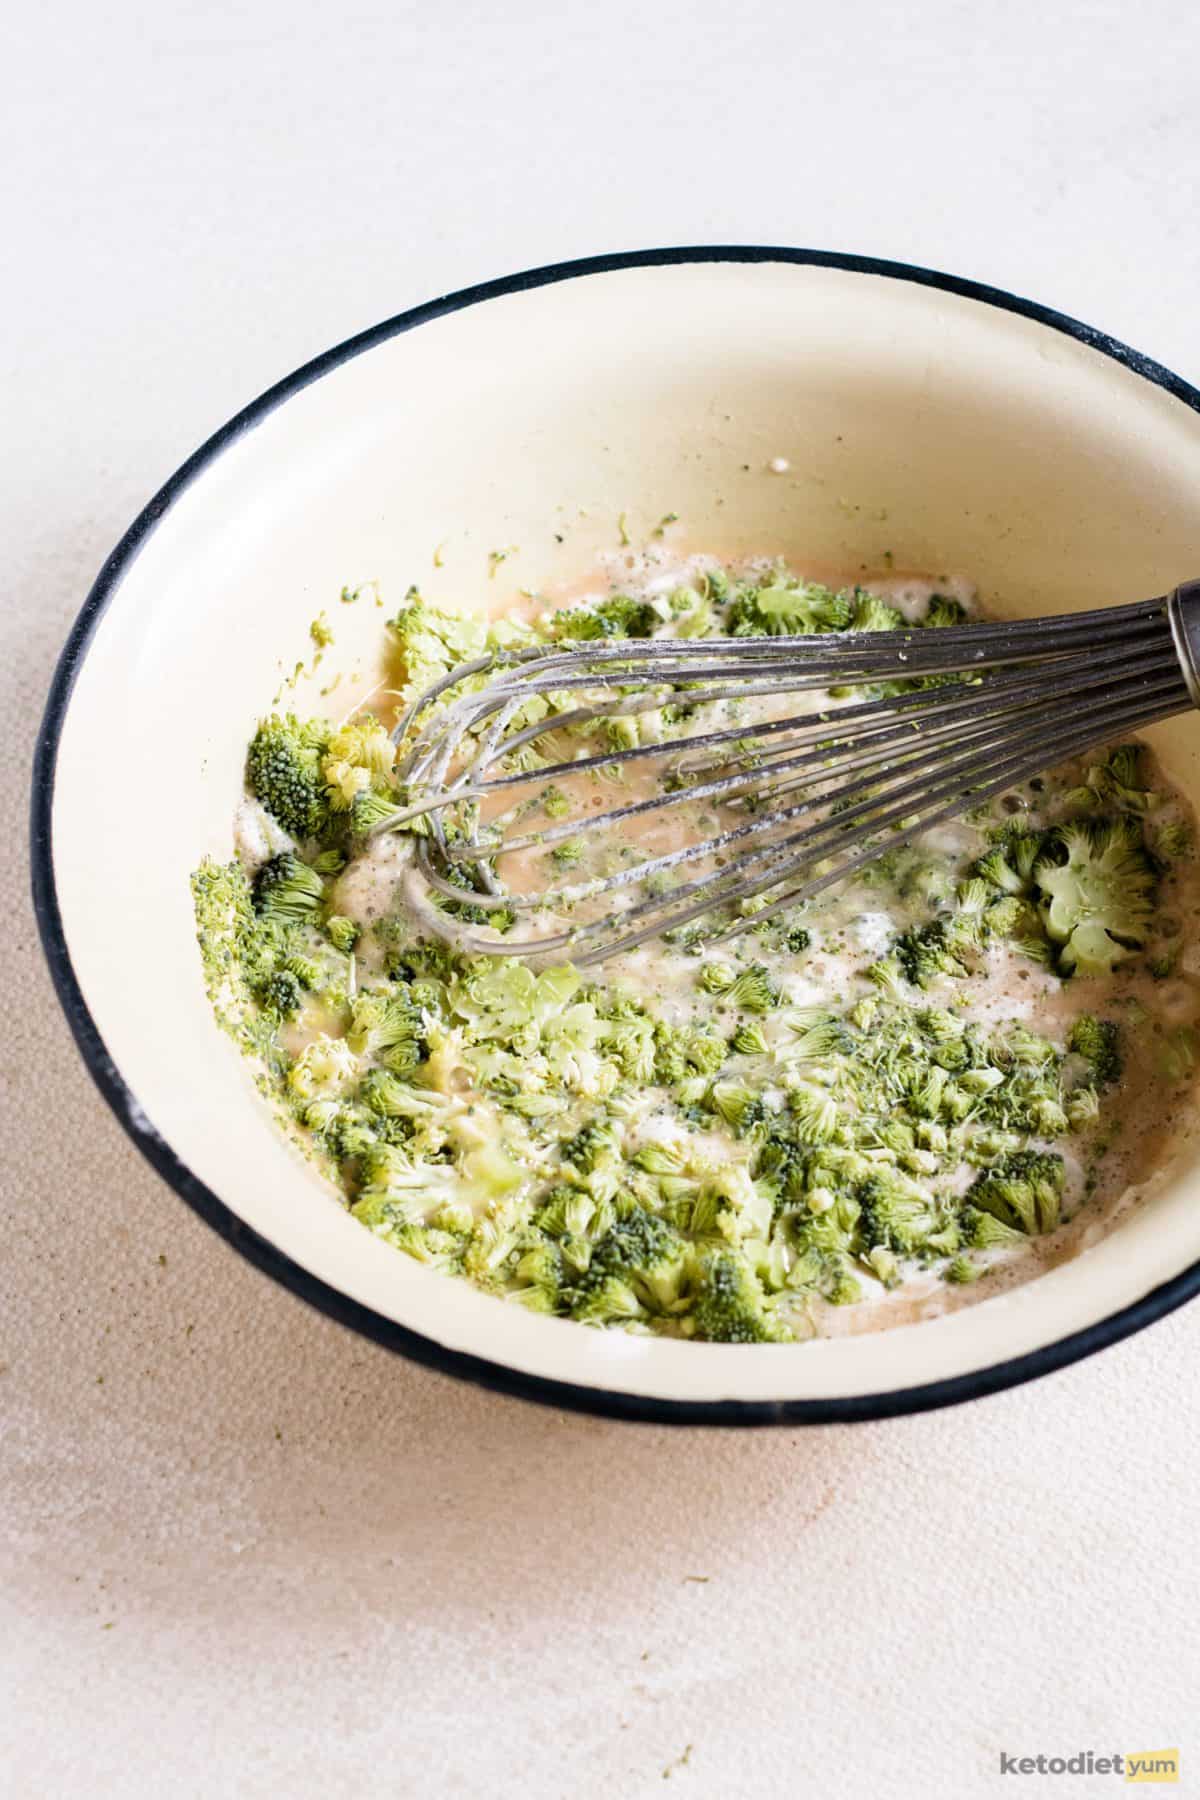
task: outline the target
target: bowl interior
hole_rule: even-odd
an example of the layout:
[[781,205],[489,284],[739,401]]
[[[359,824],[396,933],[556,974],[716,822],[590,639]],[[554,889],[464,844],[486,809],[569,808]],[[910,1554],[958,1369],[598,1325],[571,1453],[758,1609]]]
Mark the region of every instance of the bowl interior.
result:
[[[131,1125],[161,1138],[226,1207],[288,1257],[338,1291],[435,1342],[535,1376],[662,1400],[798,1400],[883,1394],[977,1371],[1026,1354],[1107,1318],[1200,1258],[1194,1147],[1108,1240],[1025,1287],[920,1326],[790,1348],[692,1345],[598,1333],[524,1313],[415,1266],[366,1234],[277,1130],[232,1046],[212,1027],[195,950],[187,876],[203,852],[227,855],[246,738],[286,671],[311,654],[307,624],[324,609],[337,635],[315,681],[300,681],[294,703],[317,709],[326,680],[372,661],[384,614],[370,604],[339,605],[341,586],[374,579],[393,609],[414,581],[435,602],[478,606],[584,575],[598,551],[616,548],[621,513],[636,539],[670,511],[679,548],[788,555],[807,570],[908,569],[973,578],[985,603],[1019,615],[1150,596],[1193,573],[1200,534],[1200,418],[1182,401],[1102,351],[1018,313],[892,275],[782,262],[712,262],[616,268],[501,294],[385,338],[328,370],[226,440],[176,497],[120,572],[80,664],[62,725],[52,816],[52,857],[67,949],[86,1004],[129,1092]],[[1200,729],[1188,718],[1154,734],[1168,770],[1200,802]],[[489,579],[489,551],[511,550]]]

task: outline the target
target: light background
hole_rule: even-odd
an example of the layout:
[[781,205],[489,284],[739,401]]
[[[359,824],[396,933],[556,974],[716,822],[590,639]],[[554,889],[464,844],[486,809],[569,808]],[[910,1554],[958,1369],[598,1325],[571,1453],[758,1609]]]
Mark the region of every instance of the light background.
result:
[[[891,255],[1004,285],[1086,318],[1200,380],[1197,66],[1200,14],[1188,0],[890,4],[465,3],[82,6],[21,8],[0,72],[2,625],[0,714],[9,751],[0,873],[9,952],[0,994],[0,1485],[0,1792],[5,1795],[338,1796],[955,1796],[1007,1791],[998,1754],[1183,1746],[1184,1791],[1199,1779],[1196,1370],[1200,1306],[1066,1374],[960,1411],[869,1427],[775,1434],[673,1433],[562,1416],[452,1384],[359,1341],[264,1281],[209,1233],[141,1162],[91,1088],[51,996],[26,898],[25,813],[29,750],[56,652],[103,556],[155,487],[229,412],[302,360],[382,316],[468,282],[566,256],[668,242],[774,241]],[[97,767],[97,779],[127,782],[136,806],[137,771]]]

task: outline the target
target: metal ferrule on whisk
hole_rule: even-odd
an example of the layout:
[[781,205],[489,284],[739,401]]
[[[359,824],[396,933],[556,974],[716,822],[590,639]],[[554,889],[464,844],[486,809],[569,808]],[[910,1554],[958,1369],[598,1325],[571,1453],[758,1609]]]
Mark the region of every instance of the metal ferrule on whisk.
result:
[[1168,596],[1167,611],[1177,655],[1186,680],[1193,705],[1200,708],[1200,580],[1194,580],[1180,585]]

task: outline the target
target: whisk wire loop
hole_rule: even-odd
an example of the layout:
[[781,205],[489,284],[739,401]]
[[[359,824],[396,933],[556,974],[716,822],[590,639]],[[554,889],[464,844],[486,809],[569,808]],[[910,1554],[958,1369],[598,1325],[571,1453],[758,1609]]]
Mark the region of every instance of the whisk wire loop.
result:
[[[460,946],[486,955],[539,956],[563,953],[579,964],[597,963],[719,910],[728,915],[717,936],[728,938],[843,881],[878,857],[1077,754],[1190,708],[1200,685],[1200,582],[1153,601],[1029,621],[988,621],[942,628],[774,637],[604,640],[503,650],[452,669],[409,706],[394,731],[403,799],[377,829],[417,828],[415,866],[437,918],[438,901],[517,919],[505,933],[451,929]],[[529,860],[567,872],[594,846],[593,870],[584,878],[528,888]],[[606,807],[594,788],[632,778],[649,790]],[[566,787],[579,801],[566,818],[548,816],[544,799]],[[658,845],[653,834],[675,817],[681,841]],[[504,880],[507,859],[522,872],[521,882]]]

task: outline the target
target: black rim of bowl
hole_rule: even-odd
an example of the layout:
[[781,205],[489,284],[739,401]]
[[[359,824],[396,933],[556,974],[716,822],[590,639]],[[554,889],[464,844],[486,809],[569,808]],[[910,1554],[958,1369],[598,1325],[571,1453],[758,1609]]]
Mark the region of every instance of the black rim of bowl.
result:
[[61,1004],[92,1078],[133,1142],[177,1194],[252,1264],[324,1314],[419,1363],[501,1392],[557,1407],[622,1419],[662,1424],[728,1426],[853,1422],[921,1412],[990,1394],[1051,1373],[1135,1333],[1200,1292],[1200,1261],[1103,1320],[1029,1353],[953,1378],[875,1394],[809,1399],[687,1401],[628,1393],[532,1375],[473,1354],[455,1351],[377,1313],[307,1271],[250,1228],[152,1131],[108,1050],[86,1004],[69,954],[57,893],[51,843],[54,781],[59,741],[71,694],[93,634],[121,579],[160,520],[193,481],[248,430],[306,386],[376,345],[447,314],[496,298],[588,275],[660,265],[699,263],[787,263],[892,278],[947,292],[1030,319],[1111,358],[1200,413],[1200,392],[1160,364],[1075,319],[1002,290],[917,266],[863,256],[784,247],[734,245],[673,247],[611,254],[548,265],[462,290],[408,310],[344,341],[283,378],[230,420],[181,465],[138,516],[105,562],[70,633],[55,672],[35,750],[31,815],[32,894],[43,947]]

